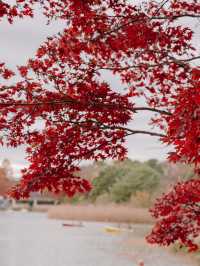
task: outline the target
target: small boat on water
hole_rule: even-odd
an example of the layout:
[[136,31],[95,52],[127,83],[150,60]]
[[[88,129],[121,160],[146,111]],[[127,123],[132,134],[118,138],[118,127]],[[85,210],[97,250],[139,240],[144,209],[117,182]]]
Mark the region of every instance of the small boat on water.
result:
[[78,223],[63,223],[62,226],[67,227],[83,227],[83,224],[81,223],[76,224]]
[[110,233],[120,233],[122,230],[121,229],[116,227],[107,226],[104,228],[105,232]]

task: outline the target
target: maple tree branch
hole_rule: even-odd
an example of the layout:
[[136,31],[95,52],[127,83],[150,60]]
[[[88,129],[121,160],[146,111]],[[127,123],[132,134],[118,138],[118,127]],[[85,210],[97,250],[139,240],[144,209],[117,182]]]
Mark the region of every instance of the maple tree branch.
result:
[[[195,14],[184,13],[184,14],[164,16],[149,16],[148,19],[151,20],[165,20],[170,19],[174,20],[176,19],[183,18],[187,17],[196,19],[200,18],[200,13],[199,15]],[[127,19],[127,16],[125,15],[118,15],[114,16],[114,15],[112,16],[106,16],[107,19],[107,17],[110,18],[125,18]],[[134,22],[139,22],[143,20],[143,18],[138,18],[138,21],[134,20]],[[97,15],[96,18],[97,19],[101,19],[105,17],[102,16],[98,17]],[[135,16],[129,16],[128,18],[133,19],[135,19]]]
[[[75,100],[71,98],[66,99],[61,101],[53,101],[28,103],[29,102],[15,103],[10,102],[6,103],[0,103],[0,107],[8,107],[13,106],[17,107],[30,106],[50,105],[61,105],[66,103],[67,104],[83,104],[79,101]],[[134,112],[134,113],[140,111],[149,111],[159,113],[165,115],[171,115],[170,111],[160,110],[156,108],[144,107],[134,107],[128,108],[130,107],[124,107],[120,105],[112,104],[106,104],[93,102],[88,104],[96,107],[115,108],[117,107],[121,109],[128,110]]]
[[[103,123],[102,122],[90,119],[83,121],[64,120],[63,121],[57,120],[59,121],[56,121],[51,119],[50,118],[51,122],[56,123],[66,122],[72,124],[78,125],[78,126],[87,128],[90,127],[91,128],[94,123],[94,128],[96,128],[96,126],[100,129],[120,130],[124,131],[129,132],[126,136],[138,134],[142,134],[159,137],[165,137],[167,136],[161,133],[154,132],[143,130],[134,130],[130,128],[121,126],[113,125],[112,126],[106,125]],[[88,125],[88,124],[92,124],[89,126]]]
[[200,13],[199,15],[191,14],[180,14],[180,15],[164,16],[155,16],[151,17],[151,19],[160,20],[165,20],[170,19],[174,20],[176,19],[188,17],[193,18],[200,18]]
[[114,129],[119,129],[130,132],[126,135],[128,136],[131,135],[140,134],[153,136],[157,137],[161,137],[162,138],[167,136],[165,135],[160,133],[148,131],[142,130],[134,130],[129,128],[123,127],[114,127]]
[[185,65],[186,67],[186,63],[193,61],[198,60],[200,59],[200,56],[193,57],[184,59],[178,59],[174,57],[168,55],[171,60],[172,61],[165,61],[161,63],[156,64],[152,64],[144,63],[136,65],[132,65],[124,67],[100,67],[95,70],[96,71],[103,70],[118,71],[122,71],[134,68],[140,68],[144,67],[147,68],[151,68],[158,67],[164,65],[168,65],[174,63],[175,63],[184,67]]
[[178,59],[174,57],[170,56],[168,57],[173,60],[173,62],[178,64],[182,66],[185,65],[187,65],[185,64],[192,61],[199,60],[200,58],[200,56],[193,57],[184,59]]
[[153,20],[165,20],[169,19],[174,20],[180,18],[188,17],[195,18],[200,18],[200,15],[190,14],[183,14],[168,16],[156,16],[156,15],[169,0],[166,0],[157,10],[155,13],[155,16],[150,17],[146,16],[136,18],[134,15],[134,17],[130,17],[130,21],[127,22],[123,24],[119,25],[113,29],[103,33],[99,34],[98,36],[91,40],[91,41],[95,41],[102,37],[104,37],[110,34],[117,32],[124,27],[125,27],[131,24],[131,23],[144,22],[142,21],[150,22]]
[[172,115],[172,113],[168,111],[162,110],[156,108],[144,107],[136,107],[132,108],[133,112],[142,111],[149,111],[159,113],[165,115],[169,115],[167,116]]
[[169,1],[170,0],[163,0],[160,5],[156,11],[156,15]]

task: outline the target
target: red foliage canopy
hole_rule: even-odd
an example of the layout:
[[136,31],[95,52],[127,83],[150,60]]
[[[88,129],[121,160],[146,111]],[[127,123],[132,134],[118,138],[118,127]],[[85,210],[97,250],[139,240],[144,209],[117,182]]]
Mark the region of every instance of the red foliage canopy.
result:
[[176,240],[180,240],[181,244],[189,247],[189,251],[197,250],[198,246],[193,239],[199,236],[200,228],[200,204],[199,206],[200,198],[200,180],[191,180],[184,183],[179,183],[174,187],[172,191],[165,195],[160,199],[158,199],[155,205],[153,210],[151,210],[154,217],[157,218],[164,217],[157,222],[153,229],[151,234],[146,239],[151,243],[158,243],[164,245],[168,245],[175,242]]
[[[14,23],[15,19],[27,16],[33,17],[36,3],[41,5],[49,23],[55,19],[64,20],[66,24],[65,30],[47,39],[39,48],[34,58],[30,59],[25,66],[18,67],[20,78],[18,82],[8,86],[4,79],[10,79],[15,73],[5,67],[4,63],[0,64],[1,83],[0,88],[0,127],[2,144],[12,146],[27,145],[27,156],[31,166],[23,171],[23,177],[20,184],[12,190],[11,195],[17,198],[29,196],[30,191],[41,191],[45,189],[55,192],[64,191],[70,196],[77,192],[84,192],[90,190],[90,184],[76,175],[80,160],[97,160],[106,158],[123,159],[126,155],[125,140],[128,135],[137,134],[146,134],[159,137],[163,143],[173,145],[175,150],[168,155],[170,160],[194,164],[195,170],[199,172],[200,152],[200,69],[198,65],[199,54],[192,41],[194,33],[192,21],[200,18],[200,4],[198,0],[185,1],[181,0],[149,1],[141,7],[125,0],[17,0],[15,5],[12,6],[0,0],[0,19]],[[193,247],[191,236],[196,236],[199,231],[197,207],[199,202],[198,180],[177,185],[171,192],[158,201],[153,212],[155,216],[161,218],[148,240],[167,245],[179,238],[185,244]],[[145,110],[152,113],[152,123],[160,132],[153,132],[130,129],[127,124],[134,119],[135,113]],[[104,78],[105,71],[120,78],[119,88],[113,88]],[[138,98],[143,98],[146,106],[137,106]],[[193,219],[192,226],[189,231],[189,218]],[[118,89],[122,86],[127,89],[122,93]],[[182,22],[187,19],[187,26]],[[197,196],[191,197],[194,192]]]

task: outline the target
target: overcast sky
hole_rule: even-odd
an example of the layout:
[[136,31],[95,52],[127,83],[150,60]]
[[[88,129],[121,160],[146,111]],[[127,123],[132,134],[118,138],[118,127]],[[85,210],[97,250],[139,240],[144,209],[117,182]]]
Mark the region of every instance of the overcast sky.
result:
[[[12,26],[4,22],[0,24],[0,60],[5,62],[12,68],[18,65],[23,65],[28,58],[32,57],[39,46],[46,38],[48,36],[58,32],[63,28],[64,24],[56,22],[49,26],[45,25],[46,19],[40,15],[38,15],[33,19],[27,19],[16,21]],[[128,154],[130,158],[144,160],[151,158],[156,158],[162,160],[166,159],[167,152],[169,149],[160,144],[158,138],[140,135],[130,136],[127,143],[129,152]],[[8,158],[13,165],[16,174],[19,175],[19,170],[27,164],[25,157],[24,148],[20,147],[16,149],[9,149],[4,147],[0,147],[0,159]],[[133,125],[131,125],[133,129],[145,129],[148,121],[148,114],[144,112],[138,116]],[[200,39],[199,36],[194,37],[198,43]],[[113,87],[117,81],[116,80],[112,80]]]

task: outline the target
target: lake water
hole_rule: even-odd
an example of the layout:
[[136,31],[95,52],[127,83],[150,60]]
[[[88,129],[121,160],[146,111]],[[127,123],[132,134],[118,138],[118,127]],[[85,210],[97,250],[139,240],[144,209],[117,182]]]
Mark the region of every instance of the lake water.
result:
[[0,212],[0,266],[123,266],[133,266],[132,262],[125,256],[121,255],[120,250],[120,244],[123,236],[106,234],[103,229],[103,224],[89,223],[85,223],[83,227],[62,227],[62,221],[48,220],[45,214],[13,212]]
[[62,226],[62,221],[48,220],[45,214],[33,213],[11,212],[0,212],[0,266],[137,266],[140,259],[144,260],[146,266],[193,266],[193,262],[182,256],[178,256],[163,249],[149,246],[144,242],[143,237],[147,227],[140,225],[135,225],[133,233],[125,233],[114,235],[105,232],[104,229],[105,224],[91,223],[84,223],[84,227],[66,227]]

